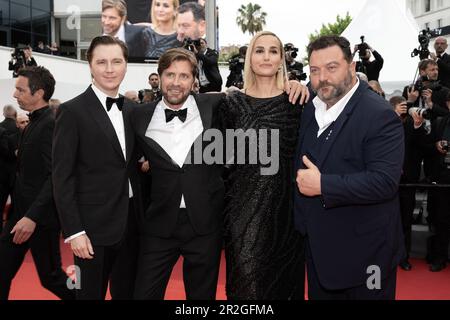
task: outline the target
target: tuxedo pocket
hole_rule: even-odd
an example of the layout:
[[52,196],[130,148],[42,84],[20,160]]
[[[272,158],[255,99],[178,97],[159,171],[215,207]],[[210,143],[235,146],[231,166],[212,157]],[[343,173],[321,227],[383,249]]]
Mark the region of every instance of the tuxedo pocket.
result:
[[105,203],[106,201],[106,197],[104,194],[92,193],[78,193],[77,196],[77,200],[78,204],[83,205],[101,205]]

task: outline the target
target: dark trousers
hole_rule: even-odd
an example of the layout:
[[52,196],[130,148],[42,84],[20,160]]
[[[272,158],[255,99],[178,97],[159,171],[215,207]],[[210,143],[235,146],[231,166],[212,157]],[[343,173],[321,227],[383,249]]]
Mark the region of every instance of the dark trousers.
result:
[[400,187],[399,193],[400,207],[402,223],[404,238],[405,247],[407,256],[406,258],[408,260],[411,249],[411,240],[413,217],[414,210],[416,202],[416,188],[410,187]]
[[[316,269],[314,265],[308,240],[307,239],[306,257],[308,288],[308,294],[309,300],[395,300],[397,269],[392,270],[385,279],[381,280],[381,290],[369,290],[365,284],[357,287],[340,290],[328,290],[322,286],[318,277]],[[339,277],[338,273],[335,277]],[[328,266],[331,268],[334,266]]]
[[27,242],[18,246],[12,242],[13,236],[9,234],[13,227],[12,223],[8,223],[0,240],[0,300],[7,300],[9,295],[11,283],[21,266],[28,250],[31,250],[32,255],[42,286],[63,300],[73,300],[75,296],[74,292],[69,289],[67,285],[68,277],[62,269],[60,251],[60,231],[53,229],[45,230],[37,227],[33,234]]
[[444,188],[439,188],[436,192],[437,207],[436,211],[436,215],[434,223],[435,227],[435,238],[432,249],[433,253],[433,259],[432,263],[446,263],[448,256],[448,250],[450,242],[450,189]]
[[168,282],[173,268],[180,256],[184,256],[183,271],[183,276],[187,300],[214,300],[216,297],[216,293],[219,269],[222,239],[220,229],[208,235],[199,236],[194,231],[189,220],[186,209],[180,209],[176,230],[170,239],[165,239],[157,237],[143,236],[141,243],[141,251],[139,256],[138,271],[136,285],[135,298],[139,300],[163,300]]
[[77,300],[103,300],[105,299],[109,281],[112,300],[129,300],[133,298],[135,279],[136,279],[137,261],[139,250],[139,239],[136,216],[132,199],[130,199],[127,226],[122,240],[117,244],[110,246],[93,246],[94,256],[93,260],[81,259],[75,256],[75,265],[80,268],[81,276],[81,289],[76,289],[76,296]]

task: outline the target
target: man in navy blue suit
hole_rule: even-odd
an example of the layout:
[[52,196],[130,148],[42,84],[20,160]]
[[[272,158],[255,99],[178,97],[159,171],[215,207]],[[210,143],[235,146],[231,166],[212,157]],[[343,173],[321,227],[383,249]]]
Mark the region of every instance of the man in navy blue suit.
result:
[[342,300],[353,299],[395,299],[396,267],[404,255],[399,204],[397,192],[401,174],[404,154],[404,138],[401,122],[387,102],[370,90],[367,85],[357,79],[349,41],[343,37],[325,36],[311,43],[308,49],[312,89],[317,93],[317,97],[305,107],[300,128],[296,165],[298,190],[296,194],[295,212],[296,228],[307,237],[307,268],[310,299]]

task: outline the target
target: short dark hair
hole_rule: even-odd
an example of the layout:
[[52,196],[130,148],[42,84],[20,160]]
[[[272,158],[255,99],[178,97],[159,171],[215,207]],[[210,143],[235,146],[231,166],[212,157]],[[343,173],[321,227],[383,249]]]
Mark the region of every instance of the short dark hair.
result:
[[353,57],[350,46],[350,42],[344,37],[333,35],[323,36],[311,42],[308,46],[308,58],[310,59],[313,52],[335,46],[338,46],[342,51],[344,55],[345,60],[350,63],[353,61]]
[[429,65],[433,65],[437,66],[438,64],[434,60],[430,59],[425,59],[419,62],[419,70],[423,71],[427,69]]
[[192,12],[194,17],[194,20],[197,22],[201,21],[205,21],[205,10],[204,6],[201,5],[196,2],[191,1],[189,2],[184,3],[178,7],[178,13],[181,14],[188,12]]
[[94,38],[91,43],[86,53],[86,57],[90,65],[92,62],[94,50],[99,46],[102,45],[119,45],[122,50],[125,61],[128,62],[129,52],[128,54],[128,49],[125,43],[122,41],[114,37],[107,35],[103,35],[105,36],[99,36]]
[[168,50],[159,58],[158,65],[158,72],[159,76],[162,76],[162,73],[171,66],[173,62],[178,61],[186,61],[190,63],[192,68],[191,69],[192,74],[195,79],[198,73],[198,67],[197,60],[194,54],[186,49],[180,48],[174,48]]
[[406,99],[402,96],[394,96],[389,99],[389,104],[390,102],[391,106],[395,108],[395,106],[396,106],[401,103],[406,102]]
[[159,77],[160,76],[156,73],[151,73],[148,78],[150,80],[151,77],[156,75],[157,76]]
[[449,91],[446,96],[446,102],[450,102],[450,91]]
[[117,10],[119,14],[119,15],[122,19],[125,16],[127,16],[127,5],[125,1],[123,0],[102,0],[102,12],[103,12],[108,9],[110,9],[112,8]]
[[32,95],[34,95],[38,90],[42,89],[44,92],[43,100],[47,102],[50,100],[53,95],[55,88],[55,80],[53,76],[48,69],[41,66],[34,66],[32,67],[26,67],[19,70],[18,75],[27,78],[29,83],[29,87]]

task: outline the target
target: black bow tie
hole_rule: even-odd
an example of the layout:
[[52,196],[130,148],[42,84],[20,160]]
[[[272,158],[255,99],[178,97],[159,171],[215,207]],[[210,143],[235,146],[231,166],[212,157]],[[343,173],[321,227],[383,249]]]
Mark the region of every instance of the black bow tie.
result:
[[165,109],[166,121],[167,123],[171,121],[176,117],[177,117],[181,120],[179,121],[185,122],[187,118],[187,109],[176,111],[169,109]]
[[107,97],[106,102],[107,111],[109,112],[111,109],[113,104],[115,103],[120,111],[122,111],[123,106],[124,102],[124,96],[120,96],[119,98],[113,98]]

